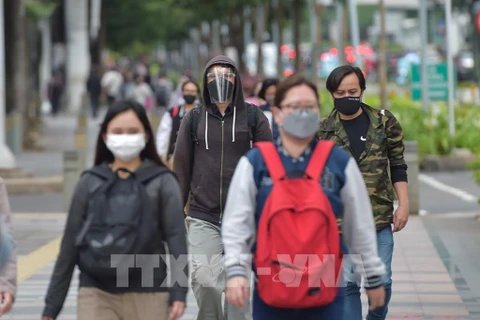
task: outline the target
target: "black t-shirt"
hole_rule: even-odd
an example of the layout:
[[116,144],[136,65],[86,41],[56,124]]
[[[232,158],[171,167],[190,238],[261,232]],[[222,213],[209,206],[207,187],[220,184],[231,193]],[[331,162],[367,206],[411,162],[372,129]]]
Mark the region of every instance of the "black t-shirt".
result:
[[357,162],[358,162],[361,155],[365,148],[365,145],[368,129],[370,125],[370,120],[366,112],[362,112],[359,116],[353,119],[349,120],[341,120],[348,137],[353,154],[353,155]]

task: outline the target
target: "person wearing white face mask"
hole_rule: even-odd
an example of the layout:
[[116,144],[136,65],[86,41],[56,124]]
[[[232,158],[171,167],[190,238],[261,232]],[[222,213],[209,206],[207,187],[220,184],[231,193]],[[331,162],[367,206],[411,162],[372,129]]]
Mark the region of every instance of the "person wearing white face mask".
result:
[[[253,294],[253,320],[328,319],[342,319],[344,295],[338,281],[341,277],[342,251],[357,255],[355,261],[358,271],[363,268],[366,278],[366,289],[373,308],[383,305],[385,294],[383,286],[384,265],[378,256],[373,216],[366,187],[354,158],[330,141],[318,141],[315,137],[320,125],[319,116],[319,100],[317,88],[313,83],[299,75],[293,75],[279,84],[274,101],[273,116],[280,129],[280,139],[276,143],[262,142],[240,159],[233,176],[226,203],[221,230],[225,253],[225,267],[227,278],[227,300],[232,304],[242,308],[249,300],[248,270],[252,265],[256,276]],[[308,266],[305,258],[308,254]]]
[[[187,253],[182,198],[179,185],[174,175],[166,167],[157,154],[152,129],[143,106],[133,101],[117,101],[109,108],[99,133],[95,158],[95,166],[82,174],[73,195],[61,247],[45,300],[42,320],[51,320],[57,318],[63,306],[75,266],[80,268],[80,287],[77,299],[77,320],[99,319],[166,320],[177,320],[183,315],[188,287],[188,267],[174,265],[180,256],[185,257]],[[168,267],[160,255],[165,255],[165,242],[172,256]],[[166,286],[167,270],[172,270],[173,285]]]

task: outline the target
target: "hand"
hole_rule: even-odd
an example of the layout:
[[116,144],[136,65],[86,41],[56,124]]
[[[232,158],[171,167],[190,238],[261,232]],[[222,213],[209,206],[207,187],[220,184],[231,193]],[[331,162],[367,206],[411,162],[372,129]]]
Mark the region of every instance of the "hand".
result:
[[55,320],[53,318],[46,316],[42,316],[42,320]]
[[176,320],[180,318],[183,314],[185,309],[185,303],[183,302],[178,301],[174,301],[172,306],[170,308],[169,320]]
[[0,316],[1,316],[9,312],[12,307],[13,303],[13,296],[11,293],[7,292],[1,292],[0,295],[1,306],[0,307]]
[[232,278],[228,280],[226,287],[226,298],[228,302],[240,308],[244,307],[247,299],[249,299],[249,284],[247,278],[239,276]]
[[408,220],[409,214],[409,210],[408,206],[403,205],[399,205],[397,209],[394,214],[393,219],[394,225],[393,232],[397,232],[402,230],[406,225]]
[[385,302],[385,290],[383,286],[373,289],[366,290],[370,305],[369,308],[370,311],[376,310],[375,309],[383,306]]

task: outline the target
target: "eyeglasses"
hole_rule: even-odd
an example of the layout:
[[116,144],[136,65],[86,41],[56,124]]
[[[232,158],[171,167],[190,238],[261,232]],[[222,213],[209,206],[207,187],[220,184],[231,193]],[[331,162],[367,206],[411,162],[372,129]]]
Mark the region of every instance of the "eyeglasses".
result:
[[281,105],[282,110],[284,108],[289,110],[290,111],[307,110],[312,111],[316,111],[320,108],[320,104],[307,104],[305,105],[301,104],[289,103],[291,104]]
[[207,79],[208,81],[212,81],[217,79],[221,77],[232,82],[233,82],[236,76],[235,73],[231,72],[219,73],[212,72],[207,74]]

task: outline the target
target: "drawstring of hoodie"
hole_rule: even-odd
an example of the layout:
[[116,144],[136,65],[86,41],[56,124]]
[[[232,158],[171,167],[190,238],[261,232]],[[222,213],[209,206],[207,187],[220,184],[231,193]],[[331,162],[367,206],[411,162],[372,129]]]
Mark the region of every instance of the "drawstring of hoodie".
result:
[[205,138],[206,150],[209,150],[208,143],[208,111],[206,111],[206,117],[205,134]]
[[236,116],[236,106],[234,106],[233,116],[232,133],[232,142],[235,142],[235,132]]
[[[209,150],[208,137],[208,121],[209,115],[207,110],[205,113],[205,140],[206,150]],[[236,122],[236,106],[235,106],[233,111],[233,115],[232,134],[232,142],[235,142],[236,134],[235,136]]]

